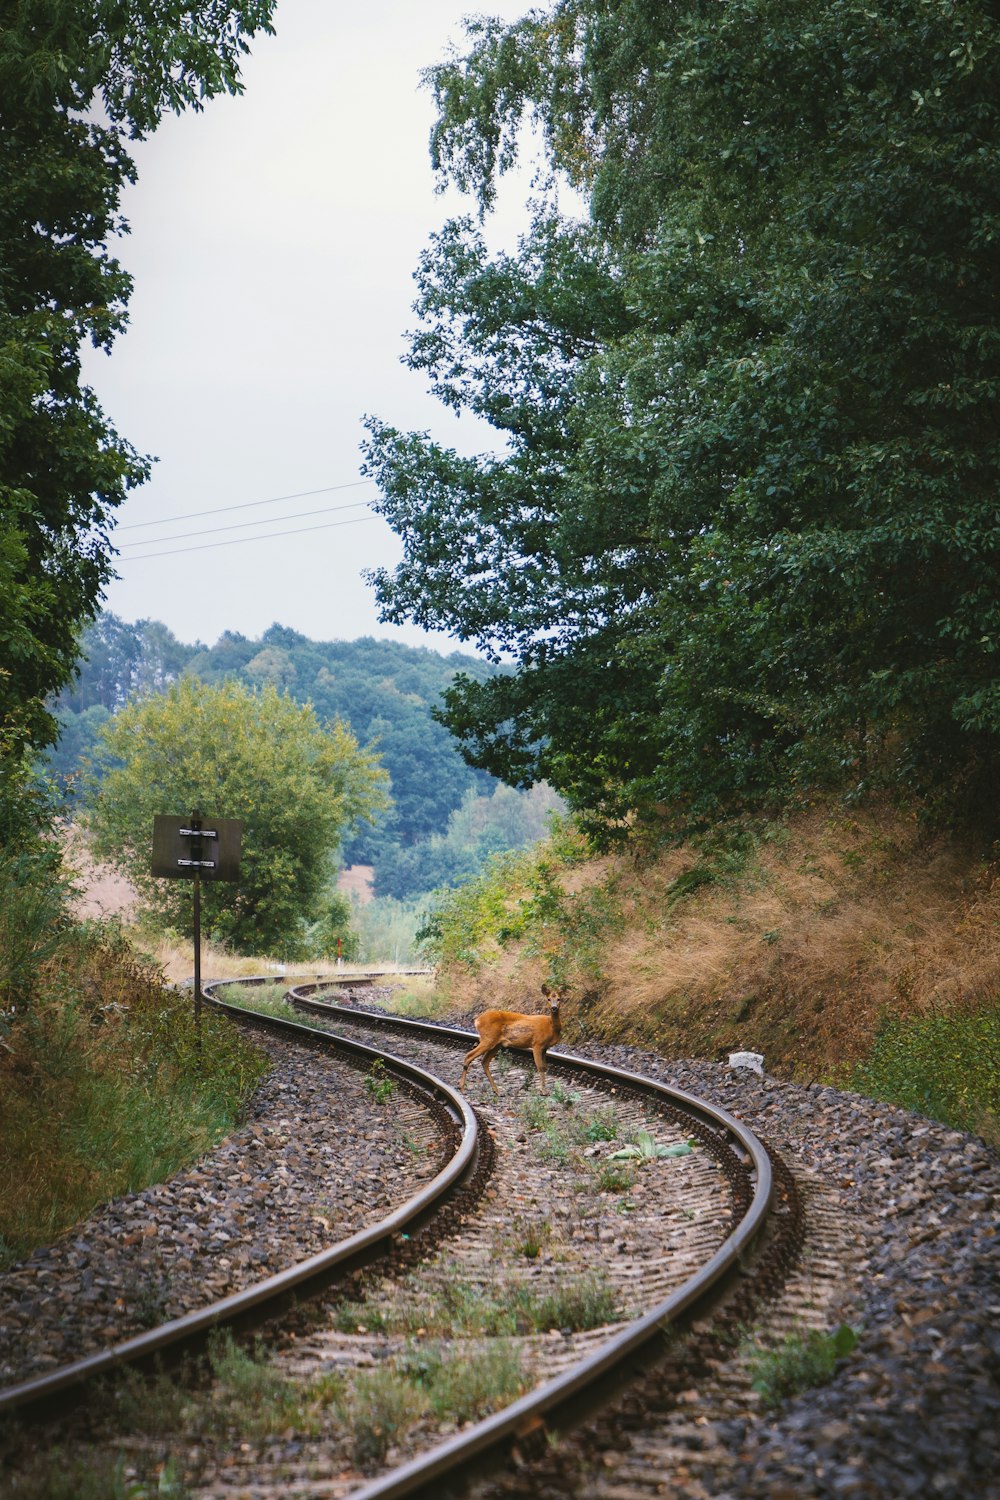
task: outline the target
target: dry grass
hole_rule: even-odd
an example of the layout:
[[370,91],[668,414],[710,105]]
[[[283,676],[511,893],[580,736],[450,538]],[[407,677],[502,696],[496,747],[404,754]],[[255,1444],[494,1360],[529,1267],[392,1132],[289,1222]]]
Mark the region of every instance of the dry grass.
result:
[[[575,973],[576,1006],[568,1006],[563,1038],[572,1046],[575,1033],[650,1043],[673,1055],[721,1057],[734,1050],[761,1050],[770,1071],[795,1078],[844,1077],[849,1066],[867,1053],[882,1015],[975,1008],[1000,994],[1000,854],[945,835],[928,836],[913,816],[884,808],[853,812],[812,809],[770,829],[740,872],[697,887],[679,900],[670,886],[703,856],[687,847],[652,858],[623,853],[568,870],[563,887],[576,897],[609,881],[619,918],[601,937],[598,960]],[[451,1002],[459,1010],[496,1006],[536,1009],[549,949],[561,939],[553,931],[534,943],[505,951],[477,976],[450,972],[443,977]]]

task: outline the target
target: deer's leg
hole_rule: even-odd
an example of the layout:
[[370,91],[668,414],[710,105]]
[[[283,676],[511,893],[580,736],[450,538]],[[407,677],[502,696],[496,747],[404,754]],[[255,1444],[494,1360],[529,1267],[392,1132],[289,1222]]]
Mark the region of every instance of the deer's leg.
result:
[[487,1049],[487,1044],[480,1040],[467,1054],[464,1059],[463,1068],[459,1084],[459,1089],[464,1090],[468,1070],[472,1062]]
[[486,1050],[483,1055],[481,1060],[484,1071],[492,1087],[495,1094],[499,1097],[499,1092],[489,1068],[489,1062],[497,1053],[500,1049],[499,1045]]
[[546,1093],[546,1071],[547,1067],[545,1049],[543,1045],[537,1045],[532,1050],[536,1068],[539,1076],[539,1081],[541,1092]]

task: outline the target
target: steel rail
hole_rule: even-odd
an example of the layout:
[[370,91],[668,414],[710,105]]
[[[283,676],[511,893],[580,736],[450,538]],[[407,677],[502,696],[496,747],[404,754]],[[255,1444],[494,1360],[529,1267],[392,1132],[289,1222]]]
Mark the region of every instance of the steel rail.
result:
[[[694,1116],[715,1130],[726,1143],[736,1142],[752,1166],[747,1169],[755,1188],[748,1211],[708,1262],[652,1309],[630,1323],[583,1360],[505,1408],[387,1474],[351,1492],[351,1500],[402,1500],[424,1492],[447,1476],[497,1453],[544,1418],[570,1417],[573,1402],[640,1352],[656,1335],[707,1306],[738,1267],[766,1223],[773,1193],[773,1175],[767,1151],[753,1132],[725,1110],[668,1085],[575,1055],[552,1050],[546,1055],[549,1064],[583,1072],[653,1096]],[[298,1009],[331,1011],[348,1022],[382,1024],[429,1038],[437,1036],[464,1043],[476,1041],[475,1032],[329,1005],[303,992],[324,988],[321,984],[301,986],[288,992]]]
[[86,1384],[126,1365],[151,1365],[167,1354],[174,1355],[199,1345],[213,1328],[262,1321],[296,1295],[308,1295],[322,1288],[334,1275],[371,1259],[397,1234],[430,1212],[471,1171],[478,1148],[478,1129],[475,1115],[459,1091],[416,1066],[348,1038],[334,1038],[318,1028],[246,1010],[219,1000],[215,993],[226,981],[203,986],[209,1004],[244,1024],[269,1029],[318,1046],[338,1047],[360,1057],[383,1060],[388,1070],[443,1101],[463,1132],[459,1147],[451,1161],[413,1197],[384,1218],[303,1261],[224,1298],[54,1370],[0,1390],[0,1416],[16,1411],[21,1415],[52,1406],[56,1400],[77,1394]]

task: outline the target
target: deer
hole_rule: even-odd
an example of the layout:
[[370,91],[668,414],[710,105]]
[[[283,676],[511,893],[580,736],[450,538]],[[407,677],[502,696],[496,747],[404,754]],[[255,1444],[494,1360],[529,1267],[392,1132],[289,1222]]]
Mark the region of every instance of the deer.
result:
[[546,1052],[560,1037],[560,1003],[564,993],[542,985],[542,993],[549,1002],[551,1016],[530,1014],[501,1010],[488,1010],[474,1017],[474,1026],[481,1040],[466,1055],[459,1085],[464,1090],[469,1065],[478,1057],[495,1094],[499,1093],[488,1064],[502,1047],[531,1050],[539,1076],[541,1092],[545,1092],[546,1076]]

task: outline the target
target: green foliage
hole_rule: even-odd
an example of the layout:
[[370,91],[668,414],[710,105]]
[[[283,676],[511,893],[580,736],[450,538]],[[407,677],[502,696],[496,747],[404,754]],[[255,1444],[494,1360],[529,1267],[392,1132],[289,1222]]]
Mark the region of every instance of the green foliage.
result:
[[518,1348],[506,1344],[467,1354],[448,1353],[425,1342],[412,1347],[377,1372],[358,1374],[348,1392],[337,1402],[338,1414],[350,1432],[355,1462],[365,1464],[383,1460],[390,1445],[426,1413],[459,1424],[479,1419],[522,1395],[527,1385]]
[[595,1112],[591,1119],[587,1121],[582,1131],[581,1139],[589,1143],[594,1143],[602,1141],[614,1141],[617,1137],[620,1129],[617,1109],[613,1106],[606,1106]]
[[595,1171],[595,1183],[598,1193],[628,1193],[635,1186],[636,1173],[609,1160],[598,1164]]
[[171,1458],[136,1464],[134,1457],[87,1456],[51,1448],[26,1457],[10,1476],[9,1500],[187,1500],[191,1493],[182,1479],[178,1464]]
[[304,940],[304,948],[309,957],[342,958],[347,961],[355,961],[360,955],[360,937],[352,928],[352,908],[349,899],[333,887],[327,887],[317,904],[318,916],[307,928]]
[[504,947],[522,943],[526,953],[544,959],[549,983],[564,985],[579,976],[595,977],[601,973],[606,941],[623,930],[625,919],[617,876],[572,893],[566,891],[563,881],[566,866],[547,843],[525,851],[491,857],[480,874],[453,890],[436,893],[420,936],[422,949],[433,962],[477,972],[496,958]]
[[185,814],[197,807],[210,816],[238,818],[243,825],[240,881],[235,885],[204,883],[203,904],[205,930],[240,951],[266,951],[291,959],[305,955],[308,924],[325,921],[331,909],[327,889],[338,844],[357,820],[369,818],[384,803],[384,774],[339,721],[323,728],[312,709],[299,706],[270,686],[254,692],[231,682],[214,689],[187,677],[160,695],[133,702],[118,712],[102,732],[103,777],[91,779],[89,821],[95,835],[95,852],[123,868],[157,918],[183,932],[191,932],[190,890],[187,881],[154,879],[148,871],[154,813]]
[[137,963],[113,928],[65,924],[43,962],[31,1008],[8,1020],[4,1049],[0,1054],[0,1258],[13,1258],[50,1239],[105,1199],[160,1181],[213,1144],[234,1123],[266,1067],[266,1059],[223,1019],[205,1012],[198,1038],[190,995],[162,989],[159,975]]
[[136,178],[127,142],[152,133],[164,112],[200,107],[219,92],[239,92],[239,62],[253,34],[268,29],[274,0],[127,1],[111,6],[88,0],[46,0],[39,4],[5,6],[0,36],[0,179],[5,184],[0,249],[4,273],[0,299],[0,660],[0,739],[5,757],[50,743],[56,730],[47,699],[71,678],[79,631],[94,616],[112,571],[109,528],[127,492],[147,476],[149,465],[118,434],[81,378],[80,348],[85,340],[106,351],[126,325],[131,279],[107,248],[127,227],[120,213],[121,191]]
[[373,901],[356,903],[352,910],[352,927],[357,939],[357,960],[363,963],[385,962],[414,964],[418,956],[417,932],[423,920],[422,904],[415,901],[398,901],[388,897],[376,897]]
[[561,805],[558,798],[543,784],[524,794],[500,785],[487,798],[470,788],[459,807],[450,814],[446,831],[400,849],[391,867],[378,874],[378,892],[401,897],[452,886],[477,873],[492,854],[520,849],[546,837],[551,814]]
[[384,1063],[380,1060],[376,1059],[371,1065],[365,1078],[365,1088],[374,1102],[382,1104],[387,1103],[392,1099],[396,1091],[396,1086],[393,1080],[389,1075]]
[[677,1143],[667,1146],[657,1143],[649,1131],[642,1130],[637,1132],[634,1140],[612,1154],[609,1160],[634,1160],[639,1164],[660,1158],[674,1158],[690,1154],[693,1148],[692,1142]]
[[792,1332],[776,1349],[763,1349],[748,1341],[743,1348],[744,1356],[748,1359],[752,1386],[762,1397],[766,1406],[777,1407],[784,1401],[802,1391],[828,1382],[834,1374],[837,1364],[855,1349],[857,1342],[857,1332],[847,1324],[841,1324],[831,1333],[825,1334],[816,1330]]
[[554,1117],[551,1102],[545,1097],[537,1094],[525,1101],[520,1112],[526,1126],[532,1133],[532,1142],[541,1158],[563,1166],[571,1162],[571,1133],[562,1120]]
[[338,1404],[338,1415],[351,1436],[353,1460],[360,1465],[380,1464],[393,1443],[397,1442],[426,1412],[428,1405],[426,1395],[392,1367],[383,1367],[359,1375],[344,1398]]
[[515,1215],[512,1226],[510,1239],[515,1252],[530,1260],[537,1259],[550,1241],[552,1233],[551,1223],[544,1219],[527,1219],[519,1215]]
[[865,1094],[916,1111],[958,1128],[978,1132],[994,1144],[1000,1143],[1000,1005],[995,1003],[976,1013],[934,1013],[920,1017],[888,1016],[880,1028],[870,1055],[853,1070],[849,1087]]
[[994,818],[1000,721],[996,498],[1000,457],[992,436],[1000,378],[995,281],[1000,52],[997,16],[972,0],[909,2],[742,0],[724,7],[605,4],[603,0],[551,0],[516,23],[471,22],[467,47],[430,72],[438,109],[432,153],[441,175],[491,205],[498,175],[516,158],[523,117],[538,123],[552,173],[591,195],[588,222],[569,223],[544,199],[516,252],[491,255],[473,218],[446,223],[421,260],[410,360],[449,408],[473,412],[495,428],[494,451],[470,457],[372,419],[366,465],[381,487],[380,508],[403,542],[403,562],[374,578],[385,619],[443,628],[517,664],[515,673],[452,686],[444,714],[471,762],[519,785],[543,778],[610,832],[634,808],[684,826],[832,785],[855,792],[886,780]]
[[377,894],[407,900],[474,872],[490,852],[522,846],[545,835],[548,815],[559,803],[554,793],[541,786],[528,796],[497,785],[492,778],[465,765],[448,731],[432,715],[459,668],[474,681],[493,675],[497,669],[469,655],[442,655],[388,641],[316,642],[275,624],[256,642],[226,632],[213,647],[181,644],[163,624],[146,619],[130,625],[107,611],[82,635],[79,679],[58,698],[59,742],[47,758],[50,770],[71,797],[82,769],[93,759],[107,718],[135,697],[164,692],[185,673],[216,686],[234,679],[256,690],[270,687],[314,708],[322,719],[342,719],[363,745],[376,752],[390,777],[392,800],[369,824],[355,830],[344,843],[344,863],[373,864]]
[[29,1009],[42,976],[42,965],[63,945],[69,921],[67,909],[68,883],[61,871],[54,850],[35,845],[19,853],[8,852],[0,845],[0,1037],[15,1013]]

